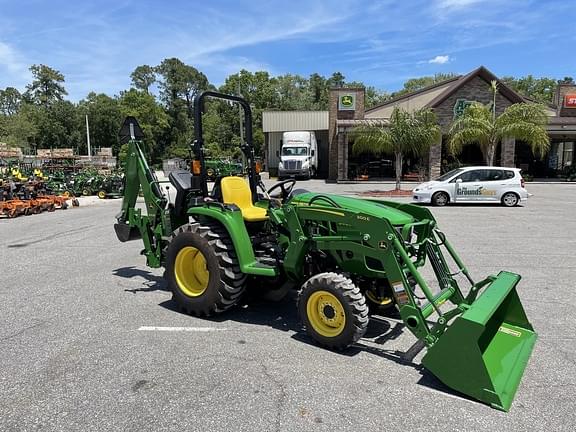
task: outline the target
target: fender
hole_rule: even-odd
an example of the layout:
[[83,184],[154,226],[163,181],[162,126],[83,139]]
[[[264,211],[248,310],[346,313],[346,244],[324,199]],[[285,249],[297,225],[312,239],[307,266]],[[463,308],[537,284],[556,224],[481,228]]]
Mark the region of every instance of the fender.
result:
[[248,233],[240,210],[225,210],[215,207],[191,207],[187,213],[191,216],[202,216],[211,218],[219,222],[227,231],[234,245],[235,252],[236,252],[242,273],[255,275],[272,277],[277,276],[278,272],[276,268],[267,266],[260,263],[256,260]]

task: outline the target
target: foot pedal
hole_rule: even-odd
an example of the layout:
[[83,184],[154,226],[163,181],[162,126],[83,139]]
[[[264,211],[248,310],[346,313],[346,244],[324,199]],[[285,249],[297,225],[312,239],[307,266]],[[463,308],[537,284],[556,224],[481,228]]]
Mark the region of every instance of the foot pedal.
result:
[[411,363],[413,362],[413,360],[426,346],[424,342],[420,340],[418,340],[404,353],[403,353],[401,357],[403,361]]

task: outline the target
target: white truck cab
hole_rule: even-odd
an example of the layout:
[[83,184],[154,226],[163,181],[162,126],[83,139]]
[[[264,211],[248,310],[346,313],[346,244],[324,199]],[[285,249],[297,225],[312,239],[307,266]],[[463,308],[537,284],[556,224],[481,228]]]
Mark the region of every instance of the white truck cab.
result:
[[282,144],[278,169],[278,176],[280,180],[287,177],[302,177],[308,179],[316,175],[318,164],[318,153],[316,137],[314,131],[291,131],[283,133]]
[[434,180],[420,184],[413,191],[413,201],[420,203],[430,203],[434,205],[441,206],[451,203],[492,202],[498,202],[505,206],[512,207],[521,202],[525,202],[530,195],[524,187],[524,181],[518,168],[514,168],[487,166],[474,166],[458,168],[447,173]]

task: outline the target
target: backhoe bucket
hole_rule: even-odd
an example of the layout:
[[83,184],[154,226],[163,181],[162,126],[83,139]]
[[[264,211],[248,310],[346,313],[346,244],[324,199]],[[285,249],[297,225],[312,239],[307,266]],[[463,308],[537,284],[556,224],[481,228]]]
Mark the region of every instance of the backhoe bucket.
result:
[[507,272],[500,272],[498,276],[468,308],[464,313],[455,319],[435,344],[431,346],[422,360],[422,364],[446,385],[466,395],[489,404],[493,407],[505,411],[509,410],[535,343],[537,336],[527,318],[516,291],[516,286],[520,279],[519,275]]
[[124,222],[119,222],[114,224],[114,229],[118,239],[121,242],[125,242],[141,238],[140,233],[137,227],[134,227]]

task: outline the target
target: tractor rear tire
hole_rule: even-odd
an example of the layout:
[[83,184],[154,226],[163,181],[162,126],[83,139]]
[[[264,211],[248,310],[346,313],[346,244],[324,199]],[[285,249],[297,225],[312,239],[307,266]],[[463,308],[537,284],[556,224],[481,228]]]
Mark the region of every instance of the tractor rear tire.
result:
[[352,345],[360,339],[366,331],[369,320],[369,312],[365,297],[360,290],[351,280],[340,274],[330,272],[318,274],[312,277],[304,284],[298,299],[298,308],[301,319],[309,335],[319,344],[330,349],[342,350]]
[[196,223],[189,223],[180,227],[173,233],[166,250],[166,269],[165,276],[167,283],[173,294],[173,299],[183,311],[189,314],[199,316],[208,316],[223,312],[236,304],[244,292],[246,284],[246,276],[240,270],[238,260],[231,240],[226,230],[217,224],[203,225]]

